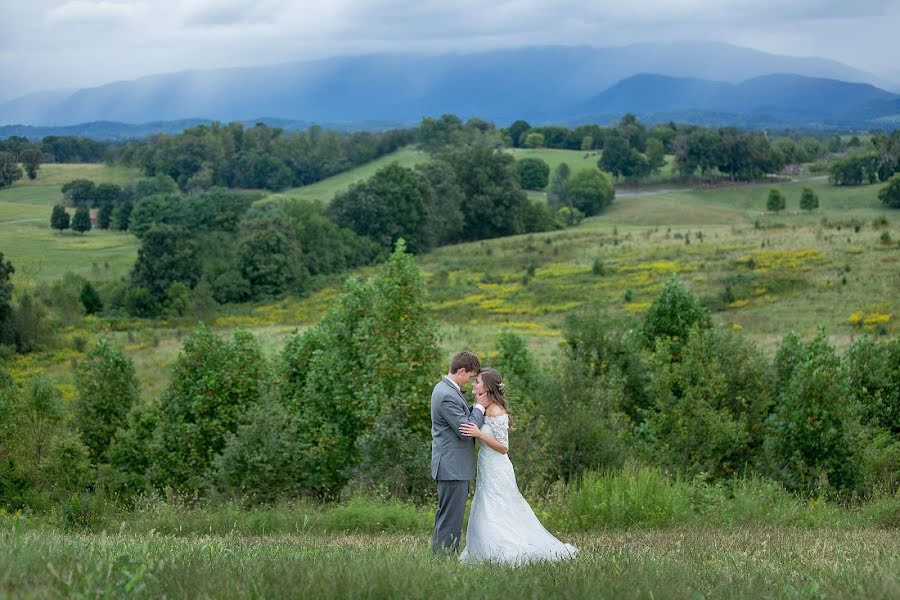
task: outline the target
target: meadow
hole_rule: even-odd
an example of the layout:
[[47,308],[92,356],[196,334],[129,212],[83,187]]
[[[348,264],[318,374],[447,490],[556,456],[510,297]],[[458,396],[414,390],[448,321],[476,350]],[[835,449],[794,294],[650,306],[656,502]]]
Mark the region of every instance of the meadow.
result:
[[[605,212],[571,229],[470,243],[437,249],[418,258],[429,288],[432,312],[440,327],[440,345],[445,354],[464,346],[490,358],[497,335],[507,330],[525,336],[532,352],[542,363],[552,359],[562,338],[561,327],[566,315],[584,306],[599,306],[621,321],[639,318],[666,280],[676,274],[691,292],[707,301],[717,325],[739,331],[770,352],[790,329],[809,339],[822,326],[837,348],[845,348],[862,333],[897,335],[900,288],[900,218],[876,199],[879,186],[834,187],[821,177],[787,182],[673,189],[618,197]],[[0,238],[2,249],[17,268],[16,282],[53,282],[69,270],[97,281],[125,276],[139,247],[133,235],[95,230],[81,237],[69,231],[60,236],[49,228],[49,207],[59,199],[59,187],[71,178],[84,177],[119,183],[138,176],[136,171],[102,165],[44,165],[36,182],[22,182],[0,193]],[[71,323],[64,333],[65,347],[37,356],[16,357],[12,367],[17,376],[44,370],[61,385],[64,393],[73,393],[70,360],[80,355],[78,348],[103,335],[134,360],[144,397],[151,397],[166,386],[166,372],[192,323],[122,319],[114,323],[90,318]],[[222,307],[212,325],[225,334],[240,326],[257,334],[268,351],[277,353],[289,332],[315,323],[341,292],[341,283],[331,283],[305,297]],[[263,203],[298,196],[324,199],[379,168],[373,163],[316,184],[263,198]],[[779,187],[787,197],[788,209],[777,215],[763,213],[769,187]],[[807,214],[798,208],[801,187],[810,185],[820,197],[820,208]],[[584,152],[556,150],[522,151],[556,162],[568,157],[573,165]],[[414,164],[426,155],[406,148],[376,162]],[[357,274],[365,277],[372,269],[362,269]]]
[[[0,514],[0,595],[16,597],[119,595],[139,596],[466,597],[707,597],[890,598],[900,596],[900,511],[896,494],[867,503],[841,505],[821,498],[800,499],[764,481],[739,479],[729,485],[673,480],[653,469],[624,470],[553,488],[547,495],[523,489],[544,525],[582,550],[574,562],[513,568],[485,565],[470,567],[431,558],[432,507],[355,497],[328,504],[297,503],[253,508],[212,500],[142,499],[132,511],[76,496],[48,515]],[[750,338],[770,354],[788,330],[809,338],[822,326],[840,350],[862,334],[896,337],[900,286],[900,216],[877,201],[878,185],[839,189],[815,177],[794,182],[673,189],[620,197],[603,213],[571,229],[443,247],[416,259],[429,287],[431,313],[439,326],[441,350],[447,354],[466,346],[490,362],[498,334],[508,331],[524,336],[533,355],[545,366],[557,356],[565,317],[586,306],[599,307],[624,324],[639,319],[666,281],[675,274],[712,309],[714,324]],[[140,176],[136,171],[102,165],[44,165],[36,182],[22,181],[0,193],[0,249],[16,265],[16,286],[52,282],[70,270],[97,282],[123,277],[132,264],[139,245],[132,235],[106,231],[58,235],[49,228],[50,207],[59,199],[61,184],[78,177],[122,183]],[[73,366],[100,336],[133,360],[144,399],[157,396],[168,385],[168,371],[194,322],[83,317],[64,325],[56,349],[11,358],[9,368],[17,380],[43,372],[55,380],[66,402],[75,398]],[[304,297],[221,307],[211,323],[224,336],[241,327],[255,333],[270,357],[279,352],[288,333],[315,324],[341,293],[340,281],[331,281]],[[395,159],[408,167],[426,156],[407,149],[334,178],[263,199],[312,198],[324,200]],[[789,209],[777,215],[763,214],[767,193],[773,185],[785,192]],[[798,210],[800,189],[808,184],[819,194],[821,208],[808,214]],[[575,166],[582,152],[525,151]]]

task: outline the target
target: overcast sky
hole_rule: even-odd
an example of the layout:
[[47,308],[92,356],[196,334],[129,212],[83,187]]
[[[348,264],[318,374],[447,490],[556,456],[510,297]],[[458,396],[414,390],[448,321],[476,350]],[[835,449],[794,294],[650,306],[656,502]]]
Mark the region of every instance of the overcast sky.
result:
[[445,0],[326,0],[304,1],[274,0],[0,0],[0,101],[40,90],[84,87],[151,74],[197,68],[255,65],[374,51],[440,52],[531,45],[556,44],[624,45],[632,43],[695,40],[720,41],[776,53],[831,58],[900,83],[900,0],[577,0]]

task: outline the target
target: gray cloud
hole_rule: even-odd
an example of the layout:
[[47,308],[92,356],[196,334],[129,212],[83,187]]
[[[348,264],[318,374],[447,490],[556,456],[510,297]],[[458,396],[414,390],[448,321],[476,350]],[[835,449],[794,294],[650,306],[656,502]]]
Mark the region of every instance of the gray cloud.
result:
[[841,0],[642,0],[585,2],[572,0],[419,0],[306,0],[299,2],[288,0],[32,0],[28,2],[5,2],[0,20],[0,100],[41,89],[87,86],[159,72],[226,66],[245,66],[369,51],[418,52],[460,51],[539,44],[587,44],[601,46],[660,41],[703,40],[721,41],[787,54],[832,58],[891,78],[896,75],[893,57],[900,54],[900,42],[894,32],[900,23],[900,5],[894,0],[864,0],[852,3]]

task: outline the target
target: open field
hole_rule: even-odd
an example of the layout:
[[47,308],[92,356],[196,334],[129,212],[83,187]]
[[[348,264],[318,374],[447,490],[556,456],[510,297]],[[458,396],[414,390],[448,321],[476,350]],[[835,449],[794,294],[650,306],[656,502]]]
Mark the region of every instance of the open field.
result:
[[322,535],[309,534],[246,536],[233,534],[180,536],[116,533],[69,535],[54,532],[0,531],[0,589],[12,597],[85,596],[182,597],[425,598],[523,598],[546,597],[587,598],[613,597],[644,598],[746,598],[779,597],[814,598],[896,598],[900,593],[900,546],[897,532],[881,530],[819,531],[743,529],[736,530],[632,531],[569,537],[581,549],[578,559],[556,564],[539,563],[517,568],[488,565],[463,566],[454,558],[436,560],[430,554],[428,535]]
[[[900,318],[900,212],[885,208],[877,199],[878,186],[839,188],[817,179],[776,185],[787,195],[788,210],[779,215],[761,215],[770,185],[740,185],[619,197],[606,212],[568,230],[485,241],[438,249],[418,259],[430,290],[433,314],[439,325],[442,349],[448,353],[463,346],[490,357],[498,334],[506,330],[523,335],[539,360],[551,360],[562,338],[560,326],[567,314],[587,304],[598,305],[621,320],[639,319],[667,279],[677,272],[691,292],[709,301],[715,322],[751,338],[770,352],[790,329],[808,337],[824,326],[833,342],[843,349],[862,333],[897,335]],[[69,270],[95,280],[124,276],[133,262],[138,247],[135,237],[115,232],[93,231],[82,237],[69,232],[61,236],[49,229],[49,205],[35,193],[33,184],[0,191],[0,248],[17,268],[17,281],[53,281]],[[111,329],[101,320],[73,324],[63,340],[106,336],[135,360],[144,396],[152,396],[166,386],[167,372],[191,323],[125,321]],[[287,334],[316,322],[341,291],[333,284],[306,297],[222,308],[213,325],[225,335],[238,326],[255,332],[272,355],[280,349]],[[20,375],[44,369],[69,391],[73,380],[69,360],[81,354],[69,346],[38,357],[18,357],[11,367]],[[798,211],[800,189],[806,184],[816,189],[822,208],[808,214]],[[99,165],[87,165],[97,180],[122,180],[128,173]],[[315,185],[333,190],[362,175],[358,169]],[[73,168],[63,177],[47,166],[47,175],[61,180],[88,174]],[[408,149],[397,154],[410,164],[425,156]],[[886,228],[872,226],[880,216],[889,220]],[[881,237],[886,230],[892,242],[883,244]],[[727,287],[734,298],[725,303]]]

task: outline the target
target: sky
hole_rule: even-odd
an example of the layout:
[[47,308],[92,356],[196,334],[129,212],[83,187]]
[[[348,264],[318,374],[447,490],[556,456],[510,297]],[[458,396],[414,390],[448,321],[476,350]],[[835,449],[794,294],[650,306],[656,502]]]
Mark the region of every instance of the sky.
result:
[[82,88],[159,73],[205,68],[250,66],[368,52],[435,53],[550,44],[616,46],[645,42],[718,41],[780,54],[831,58],[871,73],[900,86],[900,0],[606,0],[411,0],[302,0],[0,0],[0,102],[37,91]]

